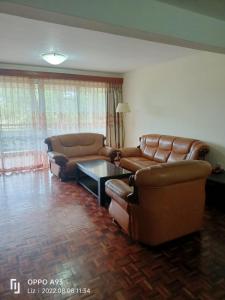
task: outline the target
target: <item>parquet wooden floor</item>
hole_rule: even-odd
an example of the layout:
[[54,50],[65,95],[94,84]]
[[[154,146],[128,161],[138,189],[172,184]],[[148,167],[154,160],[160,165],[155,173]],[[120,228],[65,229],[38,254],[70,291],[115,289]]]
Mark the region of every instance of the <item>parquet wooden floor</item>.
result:
[[[0,300],[17,299],[81,299],[94,300],[98,299],[133,300],[149,299],[156,300],[185,300],[192,299],[207,300],[216,299],[220,300],[225,299],[225,216],[224,212],[214,209],[206,210],[205,217],[205,227],[203,231],[166,244],[157,248],[153,248],[132,242],[118,228],[111,220],[106,209],[98,206],[95,198],[81,187],[72,182],[64,183],[59,181],[46,172],[37,172],[17,175],[5,176],[0,176]],[[10,278],[20,281],[21,287],[21,293],[17,295],[10,290]],[[44,279],[49,280],[47,286],[40,285],[37,293],[38,285],[28,285],[28,279]],[[62,280],[58,285],[49,284],[52,279]],[[67,288],[74,289],[73,293],[60,293]],[[27,293],[31,287],[36,289],[36,294]],[[46,287],[51,294],[42,293]]]

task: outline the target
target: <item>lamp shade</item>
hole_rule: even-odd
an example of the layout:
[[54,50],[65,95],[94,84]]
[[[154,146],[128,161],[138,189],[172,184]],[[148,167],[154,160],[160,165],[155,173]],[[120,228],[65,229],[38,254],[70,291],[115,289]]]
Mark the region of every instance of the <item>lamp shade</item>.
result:
[[120,103],[117,105],[116,112],[119,113],[125,113],[130,112],[130,109],[128,103]]
[[66,60],[66,56],[62,54],[56,53],[46,53],[41,55],[43,59],[49,63],[49,64],[56,65],[60,64]]

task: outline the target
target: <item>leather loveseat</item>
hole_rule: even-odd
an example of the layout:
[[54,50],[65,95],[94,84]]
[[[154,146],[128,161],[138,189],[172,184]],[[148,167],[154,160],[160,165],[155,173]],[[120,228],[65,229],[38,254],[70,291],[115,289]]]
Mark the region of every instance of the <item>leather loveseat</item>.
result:
[[48,153],[50,165],[51,172],[63,180],[76,177],[75,168],[76,170],[76,162],[80,161],[97,160],[102,160],[113,161],[116,155],[115,149],[105,146],[104,143],[105,138],[102,134],[92,133],[78,133],[74,134],[68,134],[48,137],[45,142],[48,146]]
[[156,164],[184,160],[204,160],[205,155],[208,153],[209,149],[208,145],[196,139],[186,138],[174,136],[154,134],[148,134],[140,137],[140,144],[137,148],[133,147],[120,149],[119,153],[120,157],[120,166],[133,172],[135,172],[140,169]]
[[109,212],[115,220],[132,239],[137,240],[150,245],[157,245],[170,240],[183,236],[201,229],[203,217],[205,200],[205,185],[206,179],[211,171],[211,166],[207,161],[194,160],[189,161],[181,161],[154,165],[137,171],[135,175],[130,177],[130,186],[121,180],[115,179],[106,181],[106,192],[111,199],[109,208]]

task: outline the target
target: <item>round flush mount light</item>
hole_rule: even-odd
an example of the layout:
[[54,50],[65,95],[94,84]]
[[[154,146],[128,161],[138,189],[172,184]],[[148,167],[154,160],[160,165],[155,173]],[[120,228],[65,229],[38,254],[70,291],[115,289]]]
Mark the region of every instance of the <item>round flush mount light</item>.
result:
[[52,52],[50,53],[46,53],[41,55],[44,60],[50,64],[55,65],[57,65],[62,63],[68,58],[64,55],[59,53]]

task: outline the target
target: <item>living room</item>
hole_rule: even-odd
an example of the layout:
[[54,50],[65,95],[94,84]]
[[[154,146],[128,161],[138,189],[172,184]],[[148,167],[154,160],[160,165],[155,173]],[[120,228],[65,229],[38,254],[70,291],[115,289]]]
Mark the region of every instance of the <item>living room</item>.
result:
[[[56,2],[47,1],[15,0],[0,2],[0,34],[1,38],[0,75],[0,112],[1,116],[0,139],[0,200],[1,206],[0,231],[2,236],[0,246],[0,299],[155,299],[225,299],[224,219],[225,149],[224,133],[225,59],[225,27],[224,4],[219,1],[181,1],[172,0],[112,1],[80,1]],[[148,238],[138,233],[133,218],[145,219],[145,210],[139,217],[133,209],[145,200],[147,194],[147,199],[165,199],[171,201],[165,208],[166,216],[170,215],[174,228],[171,236],[169,218],[166,224],[160,223],[164,217],[162,210],[155,231],[156,215],[148,215],[142,226]],[[73,164],[68,168],[69,158],[56,154],[60,149],[71,148],[71,137],[67,134],[75,134],[77,159],[72,155]],[[107,174],[98,179],[91,173],[96,165],[85,164],[87,155],[92,160],[105,160],[100,169],[107,165]],[[66,61],[54,66],[45,61],[43,55],[50,53],[63,55]],[[149,159],[155,140],[164,147],[154,151],[158,166]],[[98,153],[85,152],[94,139],[95,145],[99,143]],[[145,186],[147,182],[156,185],[152,190]],[[50,139],[66,134],[65,140]],[[136,168],[138,164],[147,166],[138,172]],[[166,151],[167,164],[160,160]],[[118,210],[117,204],[122,202],[126,195],[126,200]],[[180,204],[176,207],[180,193],[182,194]],[[72,172],[72,178],[67,178],[68,170]],[[125,104],[120,112],[118,104]],[[174,162],[174,151],[179,160]],[[90,184],[86,184],[82,179],[88,179]],[[102,135],[106,136],[105,141],[100,140]],[[164,183],[168,189],[162,190]]]

